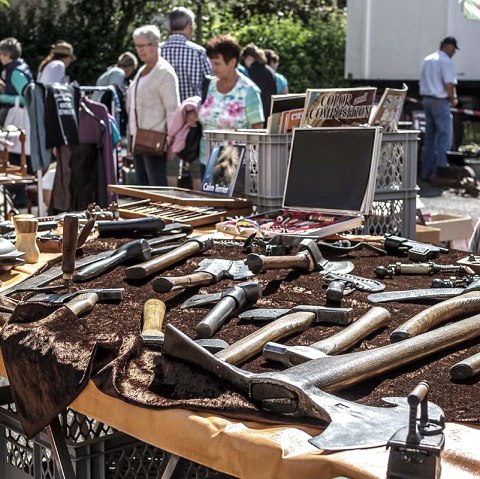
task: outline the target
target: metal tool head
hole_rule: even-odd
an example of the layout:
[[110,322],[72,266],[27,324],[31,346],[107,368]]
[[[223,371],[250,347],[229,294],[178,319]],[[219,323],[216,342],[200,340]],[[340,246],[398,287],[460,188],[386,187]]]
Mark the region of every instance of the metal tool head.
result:
[[353,308],[336,308],[324,306],[310,305],[299,305],[289,309],[250,309],[239,314],[239,319],[250,320],[256,320],[261,321],[277,319],[287,314],[295,312],[306,312],[315,313],[315,322],[324,322],[344,325],[352,323],[353,318],[351,314]]
[[151,257],[151,249],[149,243],[144,239],[140,239],[128,243],[122,246],[113,252],[112,256],[120,253],[126,251],[130,260],[134,260],[140,262],[144,261],[148,261]]
[[308,360],[321,358],[326,356],[326,354],[320,351],[307,346],[289,346],[273,342],[269,342],[264,345],[262,354],[264,358],[277,362],[279,362],[287,367],[291,367],[295,365],[300,364]]
[[319,248],[315,241],[311,239],[305,239],[300,242],[298,249],[299,252],[303,251],[307,251],[310,253],[313,263],[313,271],[317,271],[323,269],[323,264],[328,263],[325,259],[321,253]]
[[200,251],[200,253],[212,248],[213,248],[214,244],[214,241],[212,237],[207,235],[202,235],[200,236],[196,236],[191,238],[186,241],[186,243],[191,242],[197,242],[200,247],[199,253]]
[[[216,377],[228,382],[255,402],[259,403],[262,408],[274,412],[290,415],[311,417],[321,421],[330,423],[323,433],[309,440],[311,444],[328,451],[375,447],[385,445],[392,435],[408,421],[410,408],[405,398],[386,398],[385,400],[397,407],[388,408],[368,406],[348,401],[322,391],[309,383],[308,378],[300,377],[295,367],[285,372],[273,372],[258,374],[248,372],[224,362],[197,345],[189,338],[171,325],[166,327],[164,354],[195,364]],[[438,406],[429,402],[429,412],[434,417],[444,414]]]
[[[211,338],[205,339],[198,339],[193,341],[200,347],[208,351],[212,354],[214,354],[228,347],[228,343],[224,340]],[[141,335],[144,345],[149,349],[155,350],[160,352],[164,351],[165,343],[165,334],[160,334],[158,335]]]
[[262,292],[260,282],[250,282],[244,282],[227,289],[222,293],[222,297],[228,296],[234,298],[239,308],[242,308],[246,305],[251,305],[255,304],[257,300],[261,297]]
[[223,259],[214,259],[206,258],[199,263],[198,268],[194,271],[199,272],[206,272],[212,275],[215,281],[213,282],[217,282],[226,277],[230,277],[229,274],[229,270],[231,266],[232,261]]
[[46,293],[35,295],[27,299],[27,302],[46,302],[54,304],[61,304],[66,302],[81,294],[88,293],[96,293],[98,297],[98,302],[103,301],[114,301],[123,300],[124,288],[107,288],[103,289],[99,288],[94,288],[92,289],[85,289],[63,294]]
[[235,280],[239,280],[248,278],[252,276],[253,274],[243,260],[237,260],[235,261],[231,261],[231,264],[228,270],[229,277]]
[[184,309],[192,307],[199,307],[207,305],[211,305],[217,303],[222,297],[223,292],[216,292],[218,293],[204,294],[198,294],[194,295],[182,303],[180,306],[181,309]]
[[322,266],[323,266],[320,274],[324,275],[332,272],[339,273],[348,273],[354,270],[354,266],[353,262],[349,261],[331,261],[325,260]]

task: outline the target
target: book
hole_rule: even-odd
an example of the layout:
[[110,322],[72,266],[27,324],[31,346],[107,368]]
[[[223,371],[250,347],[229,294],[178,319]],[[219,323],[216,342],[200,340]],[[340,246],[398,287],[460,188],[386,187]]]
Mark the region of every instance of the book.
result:
[[376,91],[376,87],[362,87],[360,88],[326,89],[307,89],[304,109],[300,127],[327,127],[358,126],[367,124],[373,107]]
[[402,113],[405,100],[407,94],[408,86],[403,83],[403,89],[398,89],[386,88],[378,104],[372,110],[369,122],[370,126],[382,126],[385,132],[397,131],[398,122],[400,119]]
[[267,120],[267,132],[270,134],[277,134],[281,133],[280,128],[281,117],[283,112],[292,110],[296,110],[300,108],[303,110],[304,107],[306,94],[304,92],[299,94],[272,95],[271,108],[270,115]]
[[235,192],[245,154],[245,146],[236,144],[222,145],[217,144],[213,146],[202,183],[202,191],[231,197]]
[[285,111],[281,113],[280,121],[279,134],[287,134],[292,132],[293,128],[299,127],[300,123],[303,113],[303,108],[299,108],[297,109]]

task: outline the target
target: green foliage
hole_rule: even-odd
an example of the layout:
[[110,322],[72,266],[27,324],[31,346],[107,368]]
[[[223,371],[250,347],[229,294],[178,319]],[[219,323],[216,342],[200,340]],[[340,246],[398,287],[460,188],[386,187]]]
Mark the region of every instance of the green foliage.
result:
[[272,0],[192,0],[176,1],[156,0],[69,0],[62,11],[59,0],[31,0],[31,4],[25,5],[21,13],[15,9],[0,9],[0,21],[3,37],[14,36],[22,43],[25,58],[34,72],[43,57],[47,55],[51,44],[58,39],[64,39],[73,45],[77,59],[68,70],[70,77],[79,81],[83,85],[92,85],[100,73],[116,61],[119,54],[126,50],[134,51],[131,36],[133,29],[143,24],[154,23],[161,27],[162,36],[169,35],[162,22],[174,6],[182,5],[190,8],[197,14],[197,41],[204,44],[213,36],[222,33],[232,33],[242,46],[253,41],[260,47],[274,49],[280,56],[279,72],[287,76],[291,92],[303,92],[306,88],[339,87],[346,85],[343,75],[345,32],[345,16],[341,7],[345,2],[333,0],[287,0],[280,2]]

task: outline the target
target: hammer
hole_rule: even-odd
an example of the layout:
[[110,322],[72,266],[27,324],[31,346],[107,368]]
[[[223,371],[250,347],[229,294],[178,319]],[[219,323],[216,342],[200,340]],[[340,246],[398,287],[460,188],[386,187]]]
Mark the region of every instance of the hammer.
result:
[[389,324],[391,317],[390,313],[386,309],[379,307],[372,307],[367,313],[338,333],[308,346],[289,346],[272,342],[266,343],[263,349],[263,356],[267,359],[279,362],[288,367],[300,364],[312,359],[316,359],[330,355],[337,354],[345,351],[376,330]]
[[322,270],[328,261],[323,257],[315,241],[310,239],[306,239],[301,241],[298,248],[298,252],[296,255],[276,256],[268,256],[252,253],[247,256],[245,262],[250,270],[255,274],[268,270],[281,269],[286,269],[290,268],[302,271],[309,272]]
[[[162,351],[164,342],[164,334],[162,330],[162,327],[166,311],[166,306],[163,301],[156,299],[149,299],[144,303],[143,318],[143,326],[141,336],[144,344],[147,348]],[[229,344],[224,341],[219,339],[203,339],[201,340],[196,340],[196,343],[213,353],[220,351],[226,348]]]
[[201,338],[211,338],[214,334],[234,311],[242,310],[246,305],[251,305],[255,303],[261,295],[261,285],[257,282],[245,282],[233,287],[228,288],[224,291],[220,300],[215,306],[196,327],[197,336]]
[[139,239],[131,242],[122,246],[111,254],[109,257],[95,262],[88,265],[81,270],[76,272],[73,276],[73,280],[76,282],[84,282],[95,278],[111,270],[122,263],[129,262],[142,262],[151,258],[151,249],[148,243],[145,239]]

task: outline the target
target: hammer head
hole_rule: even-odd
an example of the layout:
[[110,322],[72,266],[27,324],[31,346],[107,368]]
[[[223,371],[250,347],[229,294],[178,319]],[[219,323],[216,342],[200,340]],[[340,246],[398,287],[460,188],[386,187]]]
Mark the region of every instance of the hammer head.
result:
[[300,364],[309,360],[321,358],[326,356],[326,354],[313,348],[306,346],[289,346],[273,342],[267,342],[264,347],[262,354],[264,358],[274,361],[279,362],[288,367]]
[[298,250],[299,252],[303,251],[307,251],[311,256],[313,263],[313,271],[323,270],[323,265],[326,261],[321,253],[319,248],[315,241],[311,239],[303,239],[299,244]]
[[213,238],[207,235],[202,235],[200,236],[196,236],[189,239],[185,242],[195,242],[199,244],[200,248],[199,253],[200,253],[212,248],[214,246],[214,242]]
[[[204,348],[213,354],[222,350],[226,348],[229,344],[225,341],[220,339],[207,338],[209,339],[199,339],[195,340],[198,345]],[[159,351],[163,351],[164,341],[164,337],[163,333],[158,335],[141,335],[144,345],[149,349]]]
[[116,254],[123,252],[126,252],[127,256],[126,260],[132,260],[140,262],[147,261],[151,258],[151,249],[148,243],[145,239],[141,239],[133,241],[122,246],[116,250]]
[[234,298],[238,306],[238,308],[242,308],[246,305],[250,305],[255,304],[260,297],[262,292],[260,282],[244,282],[232,287],[227,289],[223,292],[222,297],[228,296]]

